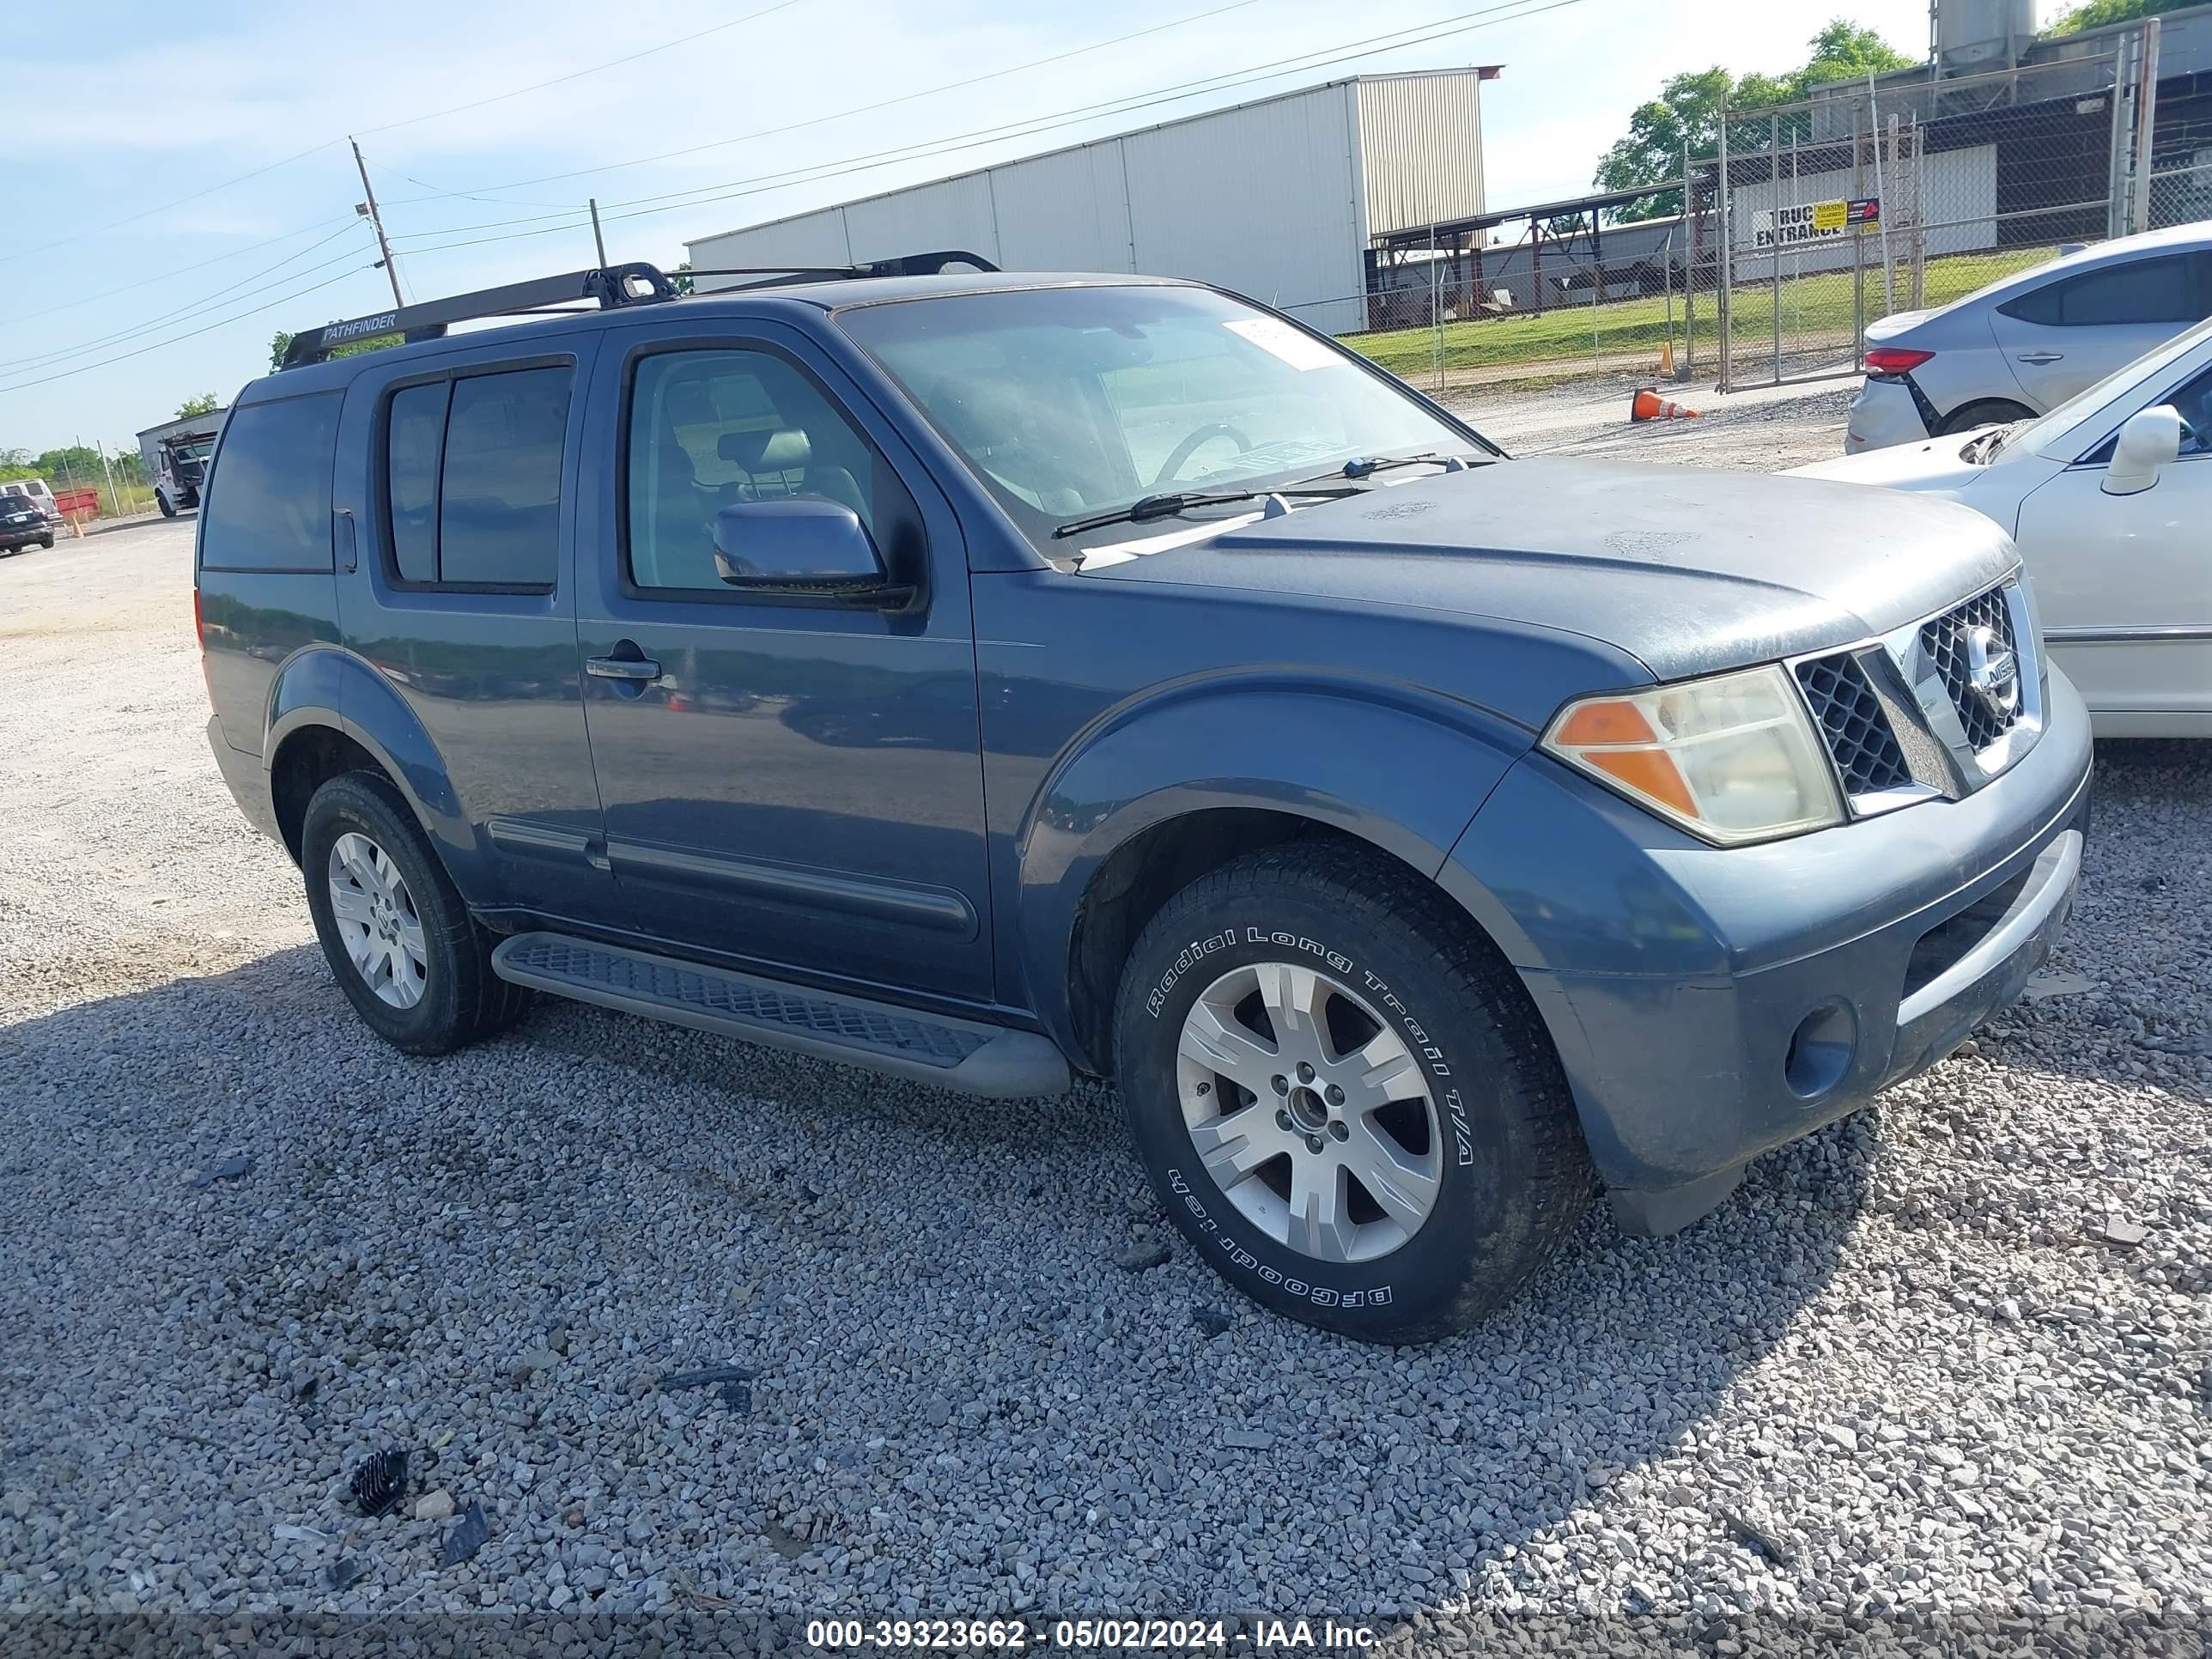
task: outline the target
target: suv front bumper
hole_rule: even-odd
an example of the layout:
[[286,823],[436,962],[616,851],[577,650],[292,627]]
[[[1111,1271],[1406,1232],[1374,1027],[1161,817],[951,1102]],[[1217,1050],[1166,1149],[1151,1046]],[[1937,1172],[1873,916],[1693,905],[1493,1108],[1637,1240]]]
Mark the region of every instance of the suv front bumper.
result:
[[1723,849],[1697,843],[1538,754],[1523,758],[1500,784],[1452,854],[1441,880],[1486,925],[1519,970],[1549,1028],[1575,1097],[1591,1155],[1624,1226],[1661,1233],[1687,1224],[1727,1197],[1749,1158],[1819,1128],[1949,1054],[1990,1014],[2013,1000],[2051,951],[2070,909],[2087,822],[2092,759],[2087,715],[2074,687],[2053,669],[2040,740],[2009,770],[1965,799],[1932,801],[1789,841]]

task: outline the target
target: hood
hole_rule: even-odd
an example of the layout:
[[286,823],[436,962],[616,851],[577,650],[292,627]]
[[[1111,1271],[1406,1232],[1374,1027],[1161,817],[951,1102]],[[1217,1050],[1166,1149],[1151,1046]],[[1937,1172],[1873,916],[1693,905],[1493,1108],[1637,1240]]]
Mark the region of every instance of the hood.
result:
[[1715,672],[1847,644],[1924,617],[1996,581],[2018,562],[2008,538],[1988,520],[1965,507],[1916,495],[1888,495],[1820,479],[1540,458],[1476,467],[1231,526],[1218,536],[1103,567],[1085,579],[1171,582],[1417,608],[1523,623],[1595,638],[1636,657],[1662,680]]

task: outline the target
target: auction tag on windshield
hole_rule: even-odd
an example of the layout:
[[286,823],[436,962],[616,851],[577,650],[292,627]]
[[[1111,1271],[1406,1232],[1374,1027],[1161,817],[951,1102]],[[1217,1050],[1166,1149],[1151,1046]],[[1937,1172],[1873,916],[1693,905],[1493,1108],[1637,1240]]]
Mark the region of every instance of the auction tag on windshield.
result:
[[1264,317],[1229,319],[1224,326],[1295,368],[1304,371],[1334,365],[1339,361],[1335,353],[1323,343],[1310,337],[1279,319]]

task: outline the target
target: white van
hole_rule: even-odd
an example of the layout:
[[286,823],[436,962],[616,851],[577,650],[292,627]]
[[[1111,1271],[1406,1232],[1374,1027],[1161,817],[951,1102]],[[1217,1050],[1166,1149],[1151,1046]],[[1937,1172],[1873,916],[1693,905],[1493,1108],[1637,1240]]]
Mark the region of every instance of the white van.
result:
[[0,481],[0,496],[20,495],[30,498],[50,520],[59,521],[61,514],[48,485],[43,479],[25,479]]

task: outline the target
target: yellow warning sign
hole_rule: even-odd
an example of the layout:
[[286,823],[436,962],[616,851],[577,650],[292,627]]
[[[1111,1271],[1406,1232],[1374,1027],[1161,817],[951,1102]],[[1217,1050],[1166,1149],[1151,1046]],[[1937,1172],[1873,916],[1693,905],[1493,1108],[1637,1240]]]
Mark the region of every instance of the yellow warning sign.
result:
[[1840,231],[1845,226],[1850,205],[1846,200],[1836,199],[1817,202],[1812,204],[1812,222],[1814,229],[1818,232]]

